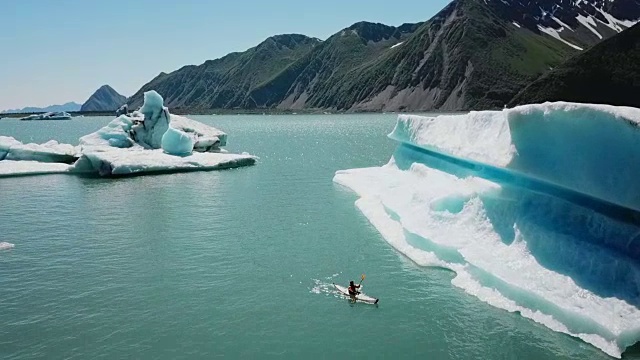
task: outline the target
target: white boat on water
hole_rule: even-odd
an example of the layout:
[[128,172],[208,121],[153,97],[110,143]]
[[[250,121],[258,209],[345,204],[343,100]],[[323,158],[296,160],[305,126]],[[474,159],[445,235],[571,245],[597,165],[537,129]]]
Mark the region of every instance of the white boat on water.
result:
[[50,112],[42,114],[35,114],[25,117],[21,118],[21,120],[69,120],[73,117],[68,113],[63,111],[61,112]]

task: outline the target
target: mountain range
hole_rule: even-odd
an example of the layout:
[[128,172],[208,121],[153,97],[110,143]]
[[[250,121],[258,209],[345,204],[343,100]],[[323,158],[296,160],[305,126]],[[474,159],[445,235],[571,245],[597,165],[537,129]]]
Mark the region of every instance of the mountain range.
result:
[[494,109],[525,103],[560,100],[640,106],[640,99],[632,96],[640,87],[639,41],[640,0],[454,0],[428,21],[394,26],[368,22],[358,22],[337,32],[324,41],[299,34],[287,34],[271,36],[255,47],[196,65],[188,65],[169,73],[161,73],[127,99],[108,85],[101,86],[83,105],[70,103],[42,108],[30,107],[3,112],[89,111],[113,111],[126,102],[132,109],[142,105],[144,92],[154,89],[161,94],[170,108],[184,111],[220,109],[254,109],[360,111],[409,111]]
[[0,113],[17,113],[21,114],[32,113],[55,112],[59,112],[63,111],[68,112],[99,112],[114,111],[124,104],[127,100],[126,96],[121,95],[108,85],[103,85],[90,96],[84,104],[79,104],[72,101],[62,105],[53,105],[46,107],[27,107],[20,109],[7,110]]
[[[254,48],[197,65],[189,65],[170,73],[162,73],[145,85],[126,102],[133,108],[141,106],[144,92],[154,88],[163,96],[168,107],[187,109],[323,109],[343,111],[386,111],[463,110],[497,108],[526,99],[535,88],[546,94],[555,83],[547,81],[545,87],[530,87],[546,78],[566,72],[565,68],[580,66],[594,55],[584,58],[579,55],[593,52],[586,50],[632,27],[640,18],[640,0],[454,0],[431,19],[423,23],[405,24],[397,27],[367,22],[359,22],[339,31],[324,41],[298,34],[272,36]],[[563,99],[562,90],[558,90],[560,95],[553,98]],[[529,85],[529,91],[519,95]],[[541,100],[545,96],[530,97]]]
[[27,107],[20,109],[11,109],[0,112],[5,114],[12,113],[30,113],[53,112],[59,112],[63,111],[70,112],[79,111],[82,105],[74,102],[70,102],[60,105],[52,105],[45,107]]

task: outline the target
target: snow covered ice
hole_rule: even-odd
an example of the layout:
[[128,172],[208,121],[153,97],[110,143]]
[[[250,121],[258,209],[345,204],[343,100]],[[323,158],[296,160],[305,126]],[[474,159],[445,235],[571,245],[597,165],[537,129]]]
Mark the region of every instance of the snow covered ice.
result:
[[630,164],[640,164],[640,109],[602,105],[589,105],[558,102],[541,105],[527,105],[502,111],[473,112],[464,116],[456,115],[427,118],[412,116],[400,116],[391,137],[396,140],[434,149],[439,152],[500,168],[505,168],[607,201],[640,210],[640,194],[631,184],[640,177],[640,166],[630,166]]
[[94,173],[104,176],[141,174],[153,172],[168,172],[223,169],[251,165],[255,163],[256,157],[246,154],[230,154],[221,149],[227,143],[227,135],[219,130],[185,117],[170,114],[167,108],[163,106],[163,99],[156,91],[149,91],[144,94],[144,103],[140,110],[119,116],[104,127],[93,133],[81,137],[78,146],[58,143],[52,140],[44,144],[24,144],[11,137],[0,136],[0,176],[29,175],[53,173]]
[[218,170],[251,165],[255,163],[255,157],[244,154],[234,154],[222,152],[216,153],[194,153],[188,156],[177,156],[168,154],[162,150],[126,149],[116,149],[108,151],[98,151],[86,152],[76,163],[71,171],[80,172],[96,172],[100,175],[105,176],[130,175],[148,173],[165,173],[181,171],[212,170]]
[[68,173],[72,166],[64,163],[41,162],[35,161],[21,161],[5,160],[0,162],[0,177],[6,177],[49,174]]
[[74,146],[66,144],[60,144],[56,141],[52,140],[43,144],[24,144],[12,137],[0,136],[0,160],[13,160],[18,161],[22,160],[43,162],[52,163],[73,163],[78,157],[77,150]]
[[360,198],[355,204],[391,245],[419,265],[451,268],[457,274],[452,283],[491,305],[520,314],[554,330],[575,336],[616,357],[640,339],[640,200],[635,181],[640,174],[640,109],[564,103],[548,103],[503,110],[433,117],[399,116],[396,127],[390,135],[399,145],[389,163],[381,167],[337,171],[334,181],[356,192]]

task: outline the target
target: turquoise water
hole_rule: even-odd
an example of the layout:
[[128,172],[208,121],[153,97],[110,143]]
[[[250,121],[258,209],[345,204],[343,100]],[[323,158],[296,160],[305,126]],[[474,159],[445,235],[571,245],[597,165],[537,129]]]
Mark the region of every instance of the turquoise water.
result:
[[[335,115],[329,116],[227,116],[193,117],[229,132],[229,151],[246,151],[261,157],[257,166],[223,171],[106,179],[57,175],[0,179],[0,240],[16,244],[13,250],[0,251],[0,359],[176,358],[343,358],[522,359],[607,359],[606,355],[581,341],[550,330],[514,314],[491,307],[450,284],[453,274],[445,270],[420,268],[395,252],[355,208],[356,195],[331,182],[335,170],[385,164],[396,145],[385,137],[395,123],[394,115]],[[110,118],[86,118],[69,121],[41,122],[0,121],[0,134],[37,142],[53,139],[76,143],[78,137],[105,125]],[[329,283],[358,279],[361,273],[366,273],[364,292],[381,299],[379,306],[351,303],[332,294]]]

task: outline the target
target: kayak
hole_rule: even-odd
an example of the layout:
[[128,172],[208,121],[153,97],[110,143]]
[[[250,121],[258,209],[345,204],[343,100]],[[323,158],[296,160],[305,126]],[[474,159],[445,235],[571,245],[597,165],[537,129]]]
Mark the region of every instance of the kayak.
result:
[[[361,302],[371,304],[377,304],[379,300],[379,299],[371,297],[362,293],[359,294],[355,296],[355,300]],[[341,294],[351,298],[349,294],[348,288],[346,287],[341,286],[334,283],[334,286]]]

